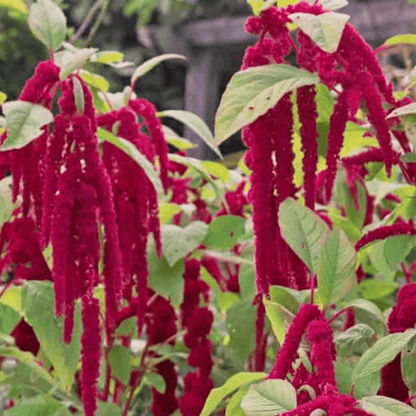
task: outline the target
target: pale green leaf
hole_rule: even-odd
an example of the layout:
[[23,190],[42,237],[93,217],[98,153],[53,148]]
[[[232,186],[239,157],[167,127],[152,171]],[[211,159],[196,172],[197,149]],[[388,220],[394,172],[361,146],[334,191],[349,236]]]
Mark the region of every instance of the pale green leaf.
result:
[[399,45],[406,44],[415,45],[416,43],[416,34],[400,34],[394,36],[387,39],[384,43],[385,46]]
[[98,49],[94,48],[86,48],[75,51],[75,54],[70,55],[68,54],[64,56],[64,61],[61,67],[60,74],[60,81],[64,80],[70,73],[77,69],[79,69],[96,53]]
[[108,354],[108,360],[111,370],[112,375],[120,381],[124,386],[128,385],[130,377],[131,367],[131,355],[129,349],[123,346],[119,345],[114,345],[110,350]]
[[383,416],[416,416],[416,410],[408,405],[404,403],[388,397],[382,396],[371,396],[362,398],[359,402],[362,408],[366,411],[376,415]]
[[107,92],[109,88],[109,84],[107,80],[103,77],[101,75],[95,74],[85,70],[81,70],[80,73],[81,78],[88,84],[103,92]]

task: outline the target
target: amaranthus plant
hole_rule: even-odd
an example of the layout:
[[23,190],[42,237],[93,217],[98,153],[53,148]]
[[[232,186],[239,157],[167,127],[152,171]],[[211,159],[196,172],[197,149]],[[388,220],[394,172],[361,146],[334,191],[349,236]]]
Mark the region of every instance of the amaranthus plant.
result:
[[[33,32],[48,49],[50,58],[39,63],[16,101],[2,102],[4,127],[0,137],[0,272],[3,282],[0,295],[1,404],[5,415],[147,415],[249,415],[314,416],[416,415],[415,312],[416,181],[413,119],[416,107],[405,91],[394,91],[373,50],[348,22],[348,16],[332,11],[345,5],[345,0],[296,2],[250,1],[254,14],[246,20],[246,30],[254,36],[241,64],[241,70],[232,77],[217,112],[215,139],[204,122],[190,112],[174,110],[159,112],[151,102],[136,95],[143,76],[164,59],[186,59],[174,54],[158,56],[132,70],[131,84],[121,92],[110,93],[106,79],[86,69],[91,65],[128,66],[120,52],[77,47],[65,41],[67,31],[65,13],[51,0],[37,0],[26,17]],[[248,150],[236,169],[228,170],[220,161],[200,161],[187,156],[187,149],[195,146],[161,123],[170,116],[193,128],[220,157],[217,145],[239,130]],[[386,45],[414,40],[401,37],[388,39]]]

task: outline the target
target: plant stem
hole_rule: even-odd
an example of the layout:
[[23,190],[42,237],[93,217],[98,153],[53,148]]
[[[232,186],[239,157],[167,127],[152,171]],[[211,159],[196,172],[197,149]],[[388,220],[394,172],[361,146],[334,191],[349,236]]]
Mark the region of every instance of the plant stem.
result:
[[81,37],[84,32],[88,26],[91,22],[94,15],[99,8],[102,0],[96,0],[96,1],[91,8],[88,13],[84,20],[76,32],[70,38],[71,42],[74,42]]
[[84,45],[85,48],[92,40],[99,28],[105,16],[109,4],[109,0],[102,0],[101,3],[101,10],[94,24]]

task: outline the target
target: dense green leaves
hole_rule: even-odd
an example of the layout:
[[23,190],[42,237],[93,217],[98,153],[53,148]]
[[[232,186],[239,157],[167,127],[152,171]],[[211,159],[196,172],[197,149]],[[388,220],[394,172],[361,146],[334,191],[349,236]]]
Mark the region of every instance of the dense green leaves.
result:
[[250,387],[246,395],[241,402],[241,406],[247,416],[271,416],[291,410],[296,407],[296,392],[293,386],[286,380],[273,380],[269,379],[255,384]]
[[51,123],[53,119],[53,114],[43,106],[23,101],[12,101],[3,104],[2,109],[6,117],[6,125],[8,132],[6,139],[1,147],[2,151],[23,148],[42,134],[41,128],[45,125]]
[[261,66],[238,72],[233,75],[222,97],[221,102],[216,114],[215,127],[215,136],[217,146],[229,137],[257,119],[259,117],[275,106],[278,101],[288,92],[300,87],[317,83],[318,79],[316,75],[304,70],[282,64],[275,64]]
[[60,8],[50,0],[38,0],[37,3],[32,4],[29,15],[29,25],[34,35],[52,52],[57,50],[61,47],[66,35],[66,17]]
[[8,410],[4,412],[4,416],[25,416],[29,415],[34,416],[70,416],[71,414],[64,404],[56,400],[49,396],[43,395],[37,395],[39,396],[24,398],[18,401],[15,406]]
[[244,233],[245,219],[239,216],[225,215],[214,219],[208,226],[208,232],[204,240],[204,244],[207,248],[215,250],[225,250],[231,248],[236,245],[240,238]]

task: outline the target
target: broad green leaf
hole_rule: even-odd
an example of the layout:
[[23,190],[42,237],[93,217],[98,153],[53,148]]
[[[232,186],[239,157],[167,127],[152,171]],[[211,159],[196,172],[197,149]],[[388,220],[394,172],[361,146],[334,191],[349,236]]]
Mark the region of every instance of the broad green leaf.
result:
[[228,347],[235,351],[236,355],[242,359],[246,359],[249,353],[254,349],[255,343],[255,330],[256,308],[251,301],[242,300],[236,303],[235,303],[227,310],[226,321],[226,325],[227,331],[230,337],[230,341]]
[[76,305],[74,327],[72,341],[69,345],[62,342],[62,338],[63,318],[55,319],[54,308],[54,294],[51,282],[45,281],[28,281],[24,283],[22,291],[22,305],[26,320],[33,328],[45,353],[53,365],[63,387],[68,388],[72,385],[74,375],[78,365],[80,354],[81,321],[79,304]]
[[262,381],[251,386],[241,403],[241,407],[247,416],[271,416],[291,410],[296,407],[296,392],[293,386],[288,381],[279,379],[273,380],[270,379]]
[[97,128],[97,135],[101,140],[106,141],[112,144],[124,152],[129,156],[141,167],[148,178],[153,185],[157,193],[163,193],[163,188],[158,175],[153,166],[147,159],[132,143],[127,140],[123,138],[118,137],[113,134],[102,128]]
[[107,92],[109,88],[109,84],[107,80],[103,77],[97,74],[92,73],[88,71],[82,69],[80,72],[81,77],[86,83],[100,91]]
[[319,254],[323,246],[330,235],[330,231],[326,223],[313,211],[291,198],[287,198],[280,206],[279,211],[279,224],[283,238],[286,242],[307,266],[312,273],[316,273],[318,268]]
[[166,389],[166,384],[164,379],[160,374],[154,373],[147,373],[144,379],[145,383],[156,389],[159,393],[164,394]]
[[234,74],[227,86],[216,114],[215,127],[215,145],[219,145],[229,137],[254,121],[259,117],[275,106],[280,99],[288,92],[303,86],[308,85],[316,84],[318,80],[317,76],[307,71],[283,64],[271,64],[247,69]]
[[132,76],[130,85],[132,90],[138,79],[150,71],[159,64],[164,61],[170,59],[177,59],[186,60],[185,56],[177,54],[163,54],[150,59],[143,63],[137,67]]
[[182,303],[183,296],[184,278],[183,280],[184,266],[184,260],[179,261],[171,268],[163,255],[159,260],[155,252],[153,239],[149,241],[147,253],[149,272],[149,287],[159,294],[171,300],[171,301],[174,306],[178,306]]
[[310,37],[315,44],[323,50],[329,53],[334,53],[337,49],[342,36],[345,25],[350,16],[348,15],[332,12],[316,15],[305,13],[294,13],[289,15],[289,18],[306,34]]
[[67,29],[66,24],[66,18],[59,6],[58,6],[50,0],[38,0],[37,3],[31,5],[29,15],[29,25],[32,32],[50,51],[55,51],[60,48],[65,38]]
[[3,93],[5,92],[0,92],[0,105],[1,105],[5,102],[7,98],[7,94]]
[[225,184],[226,183],[230,180],[230,171],[223,165],[219,163],[211,161],[202,161],[201,163],[204,168],[212,175],[220,180]]
[[338,210],[334,209],[329,209],[328,215],[332,222],[334,227],[334,229],[339,228],[343,230],[351,242],[354,243],[358,241],[362,234],[359,228],[356,227],[353,222],[346,218],[341,215]]
[[22,286],[15,286],[11,285],[5,292],[2,296],[0,302],[5,305],[9,306],[16,311],[20,313],[22,309],[21,300]]
[[67,76],[75,70],[79,69],[96,53],[98,49],[94,48],[86,48],[78,50],[75,54],[71,55],[73,56],[68,55],[63,64],[60,71],[60,81],[64,80]]
[[11,219],[12,215],[15,205],[12,201],[11,187],[12,185],[12,176],[3,178],[0,182],[0,230],[3,224]]
[[85,103],[85,99],[83,90],[82,85],[78,78],[73,78],[73,89],[74,99],[78,114],[83,114],[84,112]]
[[405,348],[401,351],[401,372],[403,380],[409,390],[410,395],[413,395],[416,391],[416,374],[415,370],[416,366],[416,340],[412,339]]
[[413,152],[408,152],[410,153],[406,153],[401,156],[400,159],[403,162],[410,162],[415,163],[416,161],[416,154]]
[[353,381],[357,381],[369,375],[374,372],[378,371],[385,365],[393,360],[415,334],[415,330],[407,330],[407,332],[391,334],[379,340],[369,349],[361,357],[353,371],[352,378]]
[[103,63],[104,64],[117,63],[122,62],[124,55],[123,53],[116,51],[100,51],[91,57],[91,62]]
[[399,45],[406,44],[415,45],[416,43],[416,35],[414,34],[399,34],[401,35],[396,35],[387,39],[384,43],[385,46]]
[[195,248],[204,241],[204,239],[208,231],[208,225],[200,221],[194,221],[184,228],[174,225],[169,224],[161,227],[163,249],[163,253],[170,267],[174,266],[176,262],[183,258]]
[[204,244],[208,249],[221,250],[229,249],[235,246],[240,238],[244,233],[245,219],[241,217],[232,215],[226,215],[215,218],[209,225],[208,232],[204,240]]
[[21,318],[20,314],[11,307],[0,302],[0,333],[5,334],[9,334],[19,322]]
[[345,331],[336,335],[335,339],[338,355],[341,358],[351,356],[360,356],[374,343],[375,331],[369,326],[365,324],[357,324]]
[[42,134],[41,128],[45,125],[51,123],[53,119],[53,114],[43,106],[24,101],[11,101],[3,104],[2,108],[6,118],[6,126],[8,130],[7,138],[6,139],[1,147],[3,151],[23,148]]
[[375,300],[382,299],[394,292],[397,288],[397,284],[394,282],[385,282],[374,278],[372,279],[367,279],[361,282],[358,286],[358,290],[366,300]]
[[272,285],[269,288],[270,299],[271,301],[283,306],[295,315],[298,310],[300,305],[297,299],[294,295],[291,289],[282,286]]
[[131,367],[131,355],[129,349],[123,346],[119,345],[114,345],[110,350],[108,354],[108,361],[111,368],[111,372],[113,376],[117,378],[124,386],[128,385],[130,377]]
[[26,14],[28,13],[28,9],[27,6],[23,0],[0,0],[0,7],[5,7],[10,9],[21,13]]
[[190,129],[200,136],[204,143],[212,150],[221,158],[222,156],[217,146],[214,142],[214,138],[210,130],[205,121],[195,114],[191,112],[182,110],[168,110],[157,113],[158,117],[171,117],[183,123]]
[[206,401],[203,409],[200,416],[209,416],[215,409],[221,401],[223,399],[237,389],[249,383],[261,380],[265,378],[267,374],[266,373],[252,372],[243,372],[234,375],[230,377],[224,385],[220,387],[212,389]]
[[70,416],[71,414],[64,404],[53,398],[49,396],[37,395],[38,396],[23,398],[15,403],[15,406],[7,410],[2,414],[5,416],[23,416],[27,415],[36,416]]
[[175,147],[179,150],[184,150],[196,147],[196,145],[188,140],[181,137],[173,130],[167,126],[163,125],[162,126],[163,132],[166,140],[169,144]]
[[245,416],[245,414],[242,408],[241,407],[241,402],[248,390],[249,386],[245,386],[241,388],[231,397],[231,398],[228,403],[225,416]]
[[351,306],[353,306],[356,312],[358,311],[362,311],[370,315],[375,319],[379,320],[380,322],[384,322],[384,319],[381,310],[373,303],[365,299],[358,299],[358,298],[347,303],[346,307]]
[[333,231],[325,242],[319,254],[317,272],[319,295],[322,302],[325,306],[339,301],[353,288],[355,280],[356,252],[345,234],[342,230],[337,229]]
[[362,408],[366,411],[372,413],[376,415],[385,416],[416,416],[416,410],[408,405],[404,403],[388,397],[382,396],[370,396],[362,398],[359,402]]
[[132,318],[125,319],[118,327],[116,331],[116,335],[130,335],[130,336],[136,331],[137,327],[137,317],[130,317]]
[[181,208],[179,205],[172,203],[163,203],[159,205],[159,213],[160,223],[162,224],[166,224],[170,222],[177,213],[181,212]]
[[122,414],[122,408],[116,404],[115,403],[111,403],[103,402],[99,400],[97,400],[97,409],[96,416],[121,416]]

